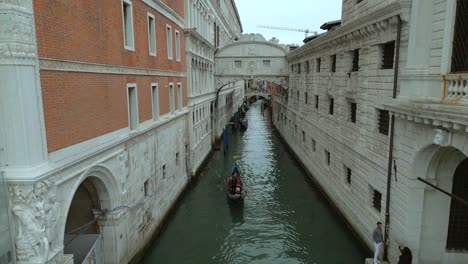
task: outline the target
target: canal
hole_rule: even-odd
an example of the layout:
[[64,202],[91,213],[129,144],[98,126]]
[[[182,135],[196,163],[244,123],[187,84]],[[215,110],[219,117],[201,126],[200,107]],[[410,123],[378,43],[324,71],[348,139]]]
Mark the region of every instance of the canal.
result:
[[[142,263],[183,264],[191,263],[198,264],[270,263],[362,264],[368,252],[352,234],[309,180],[300,166],[288,152],[286,147],[274,130],[266,114],[262,116],[259,102],[253,104],[247,114],[249,128],[244,132],[231,132],[229,136],[229,149],[225,156],[222,151],[215,152],[201,173],[197,182],[184,196],[168,221],[167,226],[149,248]],[[238,165],[248,194],[243,205],[229,203],[226,198],[225,185],[228,172],[235,161]]]

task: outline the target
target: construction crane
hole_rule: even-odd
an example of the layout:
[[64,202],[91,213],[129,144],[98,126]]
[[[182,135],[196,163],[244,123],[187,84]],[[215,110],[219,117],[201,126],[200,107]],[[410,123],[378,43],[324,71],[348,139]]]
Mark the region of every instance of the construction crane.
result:
[[294,31],[303,32],[305,33],[305,37],[309,37],[308,36],[309,33],[315,35],[317,35],[317,31],[313,31],[308,29],[292,28],[286,27],[281,27],[265,25],[257,25],[257,27],[262,28],[274,29],[290,31]]

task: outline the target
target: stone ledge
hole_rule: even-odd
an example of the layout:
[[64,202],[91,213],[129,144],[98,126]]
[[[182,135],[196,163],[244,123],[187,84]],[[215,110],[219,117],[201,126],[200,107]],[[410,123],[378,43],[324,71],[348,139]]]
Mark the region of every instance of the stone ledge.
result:
[[[365,264],[373,264],[373,258],[368,258],[366,259],[365,260]],[[386,261],[380,261],[380,264],[390,264]]]

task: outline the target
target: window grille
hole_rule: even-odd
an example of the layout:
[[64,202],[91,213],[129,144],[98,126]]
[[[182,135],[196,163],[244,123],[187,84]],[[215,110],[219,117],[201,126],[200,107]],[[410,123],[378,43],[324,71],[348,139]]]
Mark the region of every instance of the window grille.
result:
[[302,131],[302,139],[304,143],[306,140],[305,131]]
[[316,61],[316,72],[320,72],[321,70],[321,58],[317,58]]
[[269,68],[271,63],[271,61],[269,60],[263,60],[263,66],[267,68]]
[[381,69],[392,69],[394,64],[395,46],[395,41],[391,41],[382,45],[382,62]]
[[[464,251],[468,250],[468,211],[466,206],[456,200],[452,199],[451,201],[449,222],[447,242],[446,246],[447,250]],[[466,171],[468,171],[468,159],[465,159],[457,168],[454,176],[452,190],[452,194],[457,196],[465,200],[468,200],[468,178],[464,176],[466,176]]]
[[313,139],[311,139],[312,143],[312,149],[315,153],[316,149],[316,141]]
[[325,149],[325,153],[327,165],[330,165],[330,152],[326,150]]
[[318,109],[319,109],[319,95],[315,95],[315,108]]
[[234,63],[236,68],[241,68],[242,66],[242,61],[240,60],[235,60]]
[[331,69],[330,67],[331,72],[336,72],[336,53],[334,56],[333,54],[330,58],[331,64]]
[[308,94],[309,93],[305,92],[305,104],[308,104]]
[[357,105],[356,103],[350,103],[351,117],[351,121],[352,123],[356,123],[356,119]]
[[306,73],[310,73],[310,62],[308,61],[306,61],[305,68]]
[[454,32],[452,52],[452,61],[451,72],[468,72],[468,18],[466,15],[468,12],[468,1],[464,0],[457,0],[457,7]]
[[350,168],[346,167],[346,180],[348,184],[351,184],[351,180],[352,172]]
[[353,72],[358,71],[359,71],[359,49],[357,49],[353,51],[352,69]]
[[329,114],[332,115],[334,114],[334,100],[333,98],[329,98]]
[[378,125],[379,133],[386,135],[390,134],[389,133],[389,112],[385,110],[377,110],[379,111],[378,120]]
[[299,62],[297,65],[298,68],[297,73],[300,74],[301,74],[301,65]]
[[381,212],[381,203],[382,195],[379,191],[375,190],[373,192],[373,207],[378,210],[377,211]]

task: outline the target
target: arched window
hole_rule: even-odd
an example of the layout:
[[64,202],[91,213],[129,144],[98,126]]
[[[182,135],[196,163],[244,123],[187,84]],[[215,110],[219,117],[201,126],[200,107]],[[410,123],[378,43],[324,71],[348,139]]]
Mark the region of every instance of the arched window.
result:
[[[468,208],[462,203],[452,198],[451,204],[447,242],[447,250],[463,251],[468,250]],[[457,196],[465,200],[468,200],[468,159],[465,159],[457,168],[454,175],[453,181],[452,194]]]

